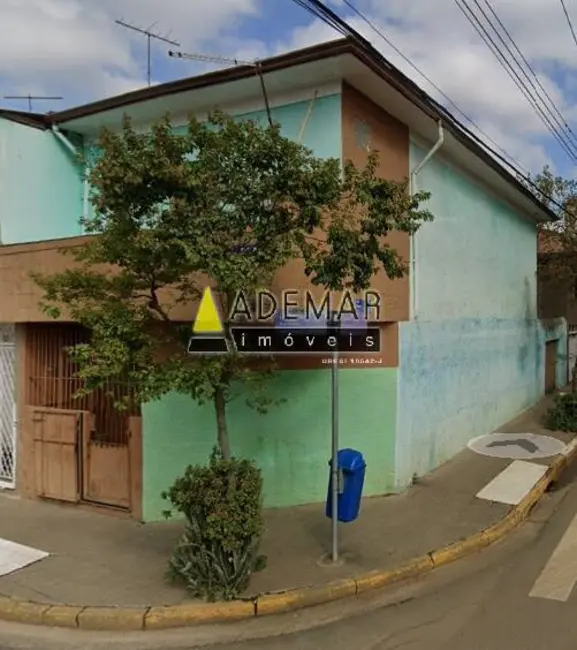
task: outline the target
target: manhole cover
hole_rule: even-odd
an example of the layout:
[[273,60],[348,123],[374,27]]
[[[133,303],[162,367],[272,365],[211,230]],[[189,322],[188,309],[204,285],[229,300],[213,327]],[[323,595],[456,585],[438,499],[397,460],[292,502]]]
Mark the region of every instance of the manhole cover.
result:
[[566,446],[563,442],[551,437],[528,433],[495,433],[478,437],[469,441],[468,446],[472,451],[487,456],[519,460],[535,458],[546,458],[560,454]]

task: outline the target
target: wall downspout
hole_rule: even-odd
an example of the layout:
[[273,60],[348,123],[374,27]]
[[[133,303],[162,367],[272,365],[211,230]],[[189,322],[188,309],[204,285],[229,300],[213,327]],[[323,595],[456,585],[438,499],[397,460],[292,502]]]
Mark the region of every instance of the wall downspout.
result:
[[[56,125],[52,125],[52,132],[73,155],[78,158],[79,154],[77,147],[73,145],[71,141],[62,133]],[[88,219],[89,197],[88,167],[84,170],[83,191],[83,219]]]
[[[411,294],[412,298],[411,313],[411,318],[416,320],[418,313],[419,304],[418,297],[417,264],[417,232],[410,237]],[[441,147],[444,142],[444,131],[442,121],[438,120],[438,139],[422,160],[410,174],[410,191],[412,195],[418,191],[417,180],[417,176],[424,167]]]

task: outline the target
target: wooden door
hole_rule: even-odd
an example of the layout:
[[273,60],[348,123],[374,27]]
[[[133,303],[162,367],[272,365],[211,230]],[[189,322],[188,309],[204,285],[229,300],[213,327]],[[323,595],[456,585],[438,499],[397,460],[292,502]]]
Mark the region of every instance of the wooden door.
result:
[[558,341],[550,341],[546,343],[545,358],[545,390],[546,394],[554,392],[556,388],[556,375],[557,353],[557,349]]
[[34,452],[36,475],[36,491],[38,496],[51,499],[70,502],[76,502],[80,501],[79,436],[82,425],[83,415],[82,411],[33,407],[28,407],[30,411],[30,418],[34,448]]
[[[85,418],[82,433],[83,464],[82,464],[83,474],[82,478],[83,490],[82,499],[98,504],[118,507],[124,509],[130,509],[131,502],[130,495],[130,471],[129,432],[119,440],[101,434],[95,427],[95,419],[94,414],[90,414]],[[126,423],[128,429],[128,417]]]

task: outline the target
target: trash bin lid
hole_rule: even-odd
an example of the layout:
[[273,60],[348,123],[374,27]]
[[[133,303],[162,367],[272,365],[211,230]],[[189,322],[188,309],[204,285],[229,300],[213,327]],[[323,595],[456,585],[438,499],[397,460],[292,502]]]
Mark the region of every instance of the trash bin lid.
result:
[[347,448],[338,451],[338,460],[339,468],[345,470],[354,471],[362,469],[366,466],[362,453],[353,449]]

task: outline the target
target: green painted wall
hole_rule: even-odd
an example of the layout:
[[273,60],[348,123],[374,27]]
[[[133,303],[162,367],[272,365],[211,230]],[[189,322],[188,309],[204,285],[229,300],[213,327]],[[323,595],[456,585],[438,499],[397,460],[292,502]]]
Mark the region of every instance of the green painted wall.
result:
[[[283,371],[272,381],[270,394],[284,397],[286,402],[273,408],[265,415],[259,415],[240,398],[229,405],[228,418],[233,455],[255,459],[263,473],[265,507],[278,507],[323,501],[326,497],[331,434],[331,374],[329,369],[321,370]],[[160,520],[167,505],[159,496],[189,464],[206,463],[216,439],[215,413],[211,403],[200,406],[186,396],[171,394],[163,399],[143,406],[143,512],[145,521]],[[364,369],[340,371],[340,411],[341,447],[352,447],[361,450],[367,462],[365,495],[376,495],[392,490],[394,482],[395,429],[397,396],[397,369]]]
[[[80,219],[83,208],[83,193],[82,170],[74,156],[51,131],[38,129],[0,118],[0,234],[3,245],[76,236],[81,234]],[[82,142],[72,134],[66,134],[78,147]]]

